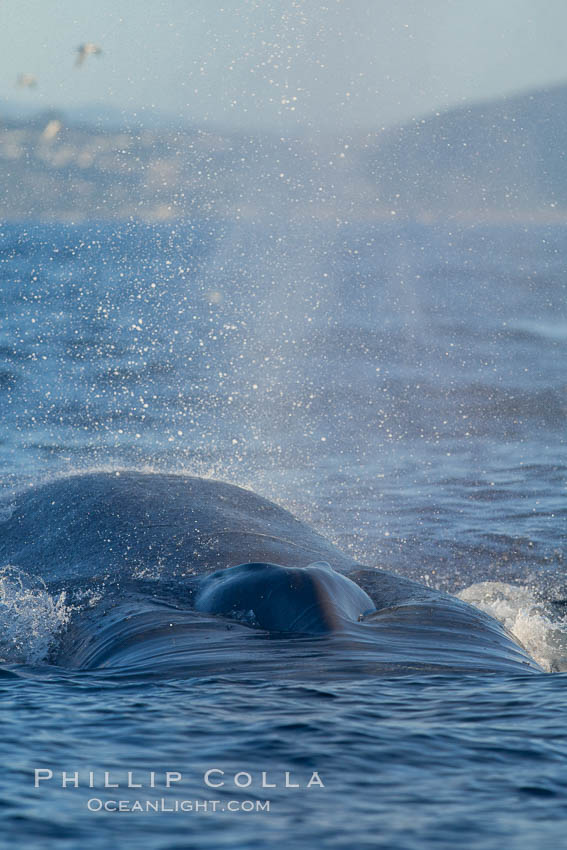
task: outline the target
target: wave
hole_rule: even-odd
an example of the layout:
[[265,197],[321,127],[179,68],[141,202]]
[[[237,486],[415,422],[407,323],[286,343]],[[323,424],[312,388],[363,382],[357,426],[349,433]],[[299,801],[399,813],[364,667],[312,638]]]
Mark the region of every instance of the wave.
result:
[[70,620],[72,610],[66,603],[66,595],[64,591],[54,595],[50,594],[44,581],[40,578],[29,575],[16,567],[9,565],[0,568],[0,662],[35,664],[46,660],[56,643],[58,637]]
[[557,614],[553,609],[558,603],[543,600],[529,587],[509,584],[497,581],[484,581],[472,585],[460,591],[457,596],[498,620],[518,639],[534,659],[548,672],[567,672],[567,621],[557,619]]

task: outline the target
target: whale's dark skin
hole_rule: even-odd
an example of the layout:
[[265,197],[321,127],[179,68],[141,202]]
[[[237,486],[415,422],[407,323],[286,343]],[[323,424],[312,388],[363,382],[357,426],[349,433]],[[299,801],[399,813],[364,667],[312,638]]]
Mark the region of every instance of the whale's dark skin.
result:
[[[0,565],[11,564],[44,580],[50,590],[104,589],[104,602],[75,616],[55,658],[57,664],[89,668],[113,665],[134,644],[138,653],[152,651],[152,640],[180,645],[202,614],[199,627],[219,632],[234,620],[232,635],[248,639],[251,633],[313,635],[346,634],[351,646],[364,649],[366,669],[380,672],[393,666],[407,670],[532,671],[541,670],[501,625],[487,615],[460,600],[384,570],[362,566],[282,508],[247,490],[217,481],[182,475],[125,471],[87,473],[59,479],[23,491],[12,500],[12,514],[0,524]],[[377,660],[373,667],[367,660],[373,655]]]

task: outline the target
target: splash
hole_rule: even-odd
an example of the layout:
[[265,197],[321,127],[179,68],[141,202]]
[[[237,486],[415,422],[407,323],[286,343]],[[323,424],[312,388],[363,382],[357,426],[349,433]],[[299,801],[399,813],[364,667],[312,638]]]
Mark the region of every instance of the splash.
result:
[[72,610],[65,604],[66,596],[63,591],[57,596],[50,595],[44,582],[40,579],[33,577],[13,566],[0,567],[0,662],[36,664],[45,661],[58,634],[67,623]]
[[536,661],[548,672],[567,671],[567,621],[554,619],[548,604],[537,598],[533,590],[526,586],[520,586],[494,581],[486,581],[471,585],[458,593],[458,597],[484,611],[502,623],[523,645]]

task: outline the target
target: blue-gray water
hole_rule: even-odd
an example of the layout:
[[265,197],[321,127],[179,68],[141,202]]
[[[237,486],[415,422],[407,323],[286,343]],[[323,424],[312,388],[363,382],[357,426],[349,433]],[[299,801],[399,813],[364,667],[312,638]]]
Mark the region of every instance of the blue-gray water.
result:
[[[566,449],[565,444],[567,319],[565,302],[566,230],[562,227],[302,224],[199,222],[173,225],[1,226],[0,370],[2,511],[9,518],[13,494],[39,481],[92,469],[185,472],[243,485],[291,510],[355,559],[461,595],[501,619],[547,670],[567,670],[564,569]],[[360,676],[301,674],[303,648],[287,674],[280,667],[191,677],[72,671],[49,665],[76,600],[56,594],[13,563],[0,565],[1,749],[1,838],[9,847],[231,847],[306,846],[528,848],[565,845],[567,743],[564,734],[564,673],[536,674]],[[88,800],[163,800],[170,809],[175,800],[220,800],[216,812],[90,812]],[[270,811],[228,811],[231,801],[270,800]],[[223,789],[206,787],[202,774],[213,767],[226,771]],[[80,788],[61,788],[61,771],[80,772]],[[230,777],[242,770],[252,776],[250,788],[235,788]],[[54,777],[34,789],[34,769],[53,770]],[[164,789],[164,771],[181,772],[182,780]],[[305,788],[314,770],[325,784]],[[104,770],[120,788],[104,790]],[[142,789],[126,788],[128,770]],[[98,587],[82,603],[96,606]],[[286,770],[299,788],[284,788]],[[276,788],[261,788],[262,771]]]

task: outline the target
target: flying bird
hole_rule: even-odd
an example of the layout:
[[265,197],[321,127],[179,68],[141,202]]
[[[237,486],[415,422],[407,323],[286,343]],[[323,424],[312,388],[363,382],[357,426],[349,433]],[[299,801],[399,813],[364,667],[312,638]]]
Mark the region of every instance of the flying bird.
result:
[[20,88],[33,88],[37,86],[37,78],[34,74],[28,73],[20,73],[17,78],[16,86]]
[[92,42],[88,42],[80,45],[77,49],[78,55],[75,64],[76,67],[81,66],[89,55],[100,55],[102,51],[101,47]]

